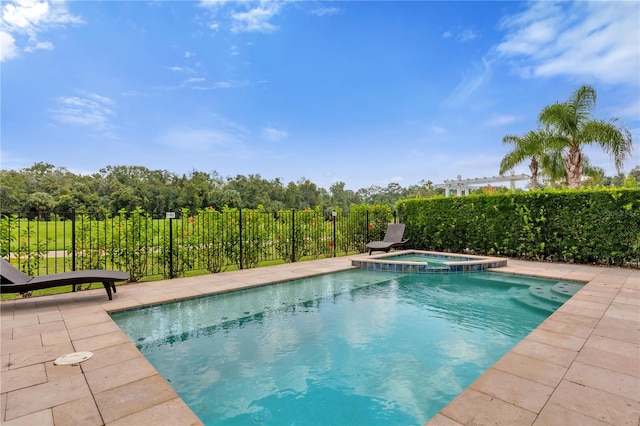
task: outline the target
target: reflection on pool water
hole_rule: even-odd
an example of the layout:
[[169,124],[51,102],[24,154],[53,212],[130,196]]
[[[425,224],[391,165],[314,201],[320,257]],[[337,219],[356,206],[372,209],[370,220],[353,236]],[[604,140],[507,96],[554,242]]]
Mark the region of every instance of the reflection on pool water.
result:
[[353,270],[114,314],[113,318],[206,425],[267,424],[327,425],[422,424],[427,421],[541,322],[579,287],[571,283],[492,273],[458,274],[405,274],[359,270]]

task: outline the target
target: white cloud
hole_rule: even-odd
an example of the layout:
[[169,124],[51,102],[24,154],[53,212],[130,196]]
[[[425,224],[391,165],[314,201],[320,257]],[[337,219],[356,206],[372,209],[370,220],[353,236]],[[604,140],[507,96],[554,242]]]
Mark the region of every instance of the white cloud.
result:
[[43,21],[49,13],[49,2],[29,1],[23,1],[5,4],[2,13],[2,19],[4,23],[13,28],[26,30],[34,27],[38,25],[40,21]]
[[69,96],[56,98],[57,106],[50,111],[53,118],[60,123],[76,126],[90,126],[105,130],[111,128],[110,120],[115,114],[112,108],[115,104],[111,99],[92,93],[82,93],[82,96]]
[[462,43],[473,40],[478,37],[478,34],[474,31],[470,29],[466,29],[454,35],[453,31],[447,31],[443,33],[442,37],[445,39],[449,39],[453,38],[454,40]]
[[194,78],[190,78],[184,81],[184,84],[186,84],[201,83],[207,80],[203,77],[192,77]]
[[16,0],[4,3],[1,9],[0,21],[4,30],[2,36],[2,61],[7,60],[17,56],[18,51],[22,49],[27,52],[33,52],[37,50],[54,50],[53,42],[39,40],[39,35],[52,29],[70,24],[79,24],[83,23],[81,18],[68,12],[65,2],[60,0],[47,1],[31,0]]
[[488,81],[491,75],[491,62],[483,57],[482,60],[482,65],[476,63],[474,73],[463,76],[463,80],[454,90],[448,98],[445,103],[451,106],[459,106],[466,102],[470,96],[486,82]]
[[640,120],[640,98],[638,98],[633,101],[625,105],[622,105],[615,110],[614,109],[613,115],[622,119],[628,118],[634,120]]
[[211,13],[211,17],[206,25],[211,29],[217,31],[223,28],[228,28],[233,32],[237,33],[244,32],[259,32],[268,33],[276,31],[278,27],[270,21],[280,13],[281,8],[285,5],[286,2],[272,1],[230,1],[202,0],[199,5],[205,8]]
[[517,117],[509,115],[501,115],[499,116],[495,116],[485,122],[485,125],[493,127],[501,126],[512,123],[513,122],[517,120]]
[[472,30],[464,30],[456,36],[456,40],[460,42],[466,42],[474,39],[477,38],[477,33],[476,33]]
[[198,153],[201,157],[206,153],[213,154],[217,157],[236,158],[246,159],[253,155],[246,145],[246,141],[250,137],[250,133],[242,126],[222,116],[213,114],[210,121],[211,125],[206,127],[194,127],[177,125],[163,131],[156,139],[156,143],[178,149],[180,152],[189,154]]
[[266,33],[275,31],[278,27],[268,21],[277,14],[279,8],[278,3],[270,3],[263,7],[261,6],[254,8],[246,12],[236,12],[232,14],[233,24],[232,22],[231,32],[264,32]]
[[37,42],[33,45],[31,46],[27,46],[25,49],[26,52],[32,52],[36,50],[54,50],[54,48],[53,43],[52,43],[48,41],[44,42]]
[[637,27],[640,20],[640,8],[636,2],[587,2],[557,3],[542,1],[533,4],[522,13],[505,18],[501,25],[507,32],[502,42],[497,47],[497,52],[501,55],[513,58],[517,61],[516,66],[524,76],[540,77],[564,75],[584,79],[589,78],[612,84],[621,83],[637,86],[640,82],[640,49],[640,32]]
[[240,141],[234,133],[219,129],[213,129],[175,128],[170,130],[158,138],[158,143],[183,150],[203,152],[208,151],[217,146],[221,147],[237,145]]
[[226,89],[242,87],[249,85],[249,83],[245,81],[235,80],[231,80],[227,81],[220,81],[216,82],[211,86],[205,88],[210,90],[214,89]]
[[322,17],[325,16],[329,16],[338,14],[342,13],[342,9],[335,7],[321,7],[311,10],[311,14]]
[[17,51],[15,43],[15,40],[10,34],[0,30],[0,62],[11,59],[17,56]]
[[273,142],[277,142],[285,139],[288,137],[288,133],[286,131],[274,128],[275,127],[268,127],[261,130],[261,134],[263,138]]

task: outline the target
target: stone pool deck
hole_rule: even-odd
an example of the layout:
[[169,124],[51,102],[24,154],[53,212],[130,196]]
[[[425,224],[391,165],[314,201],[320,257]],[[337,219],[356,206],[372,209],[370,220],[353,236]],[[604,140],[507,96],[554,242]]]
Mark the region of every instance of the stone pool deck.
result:
[[[0,353],[1,359],[0,392],[0,422],[4,425],[200,425],[199,420],[110,318],[109,312],[182,299],[351,268],[351,260],[368,256],[360,255],[201,276],[121,286],[111,302],[103,289],[7,301],[0,303]],[[530,262],[509,260],[509,265],[496,271],[587,282],[581,290],[432,419],[427,425],[640,425],[640,270]],[[77,366],[54,366],[53,361],[60,356],[74,351],[91,351],[95,356]]]

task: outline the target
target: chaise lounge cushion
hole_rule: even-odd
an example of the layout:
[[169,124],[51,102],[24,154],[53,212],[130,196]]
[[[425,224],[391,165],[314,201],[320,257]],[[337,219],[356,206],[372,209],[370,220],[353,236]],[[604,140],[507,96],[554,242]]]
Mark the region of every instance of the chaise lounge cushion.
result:
[[389,224],[385,234],[383,241],[377,241],[369,242],[366,246],[369,250],[369,255],[374,251],[382,251],[387,252],[391,249],[405,244],[409,240],[403,238],[405,228],[405,224],[402,223],[398,224]]

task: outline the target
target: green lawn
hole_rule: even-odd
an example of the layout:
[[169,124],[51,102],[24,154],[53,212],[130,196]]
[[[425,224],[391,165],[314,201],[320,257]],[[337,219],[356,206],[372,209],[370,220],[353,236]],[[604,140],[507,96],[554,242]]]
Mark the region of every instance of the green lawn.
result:
[[37,250],[39,244],[47,243],[47,250],[66,250],[65,243],[70,247],[72,235],[72,223],[70,220],[64,221],[31,221],[27,219],[21,219],[16,222],[12,221],[11,238],[10,247],[12,252],[17,252],[19,249],[33,251]]

